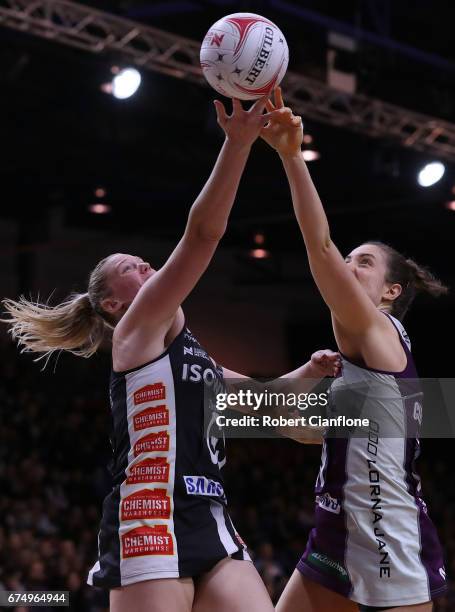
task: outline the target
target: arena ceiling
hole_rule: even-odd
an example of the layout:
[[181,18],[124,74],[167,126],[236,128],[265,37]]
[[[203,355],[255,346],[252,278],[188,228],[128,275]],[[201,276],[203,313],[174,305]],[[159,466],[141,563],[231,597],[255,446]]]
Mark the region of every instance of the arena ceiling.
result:
[[[66,225],[170,239],[177,238],[183,227],[187,210],[209,173],[222,139],[211,106],[214,92],[198,85],[152,72],[143,72],[143,85],[132,99],[120,102],[100,91],[100,84],[109,80],[111,64],[120,64],[118,56],[98,56],[1,27],[0,34],[2,132],[5,158],[1,171],[3,192],[1,215],[19,219],[27,237],[43,222],[50,207],[62,208]],[[287,36],[291,55],[290,69],[323,81],[326,77],[327,31],[338,31],[357,40],[357,50],[346,69],[356,74],[357,92],[455,123],[454,79],[455,71],[452,24],[447,3],[423,1],[381,2],[353,0],[344,2],[312,1],[289,2],[267,1],[236,2],[228,0],[173,2],[125,2],[93,1],[85,4],[200,41],[210,24],[224,14],[240,11],[260,12],[275,21]],[[431,156],[401,148],[388,140],[373,139],[328,125],[304,121],[322,157],[309,165],[330,217],[335,238],[345,250],[365,238],[381,238],[437,267],[440,274],[453,275],[450,252],[455,226],[455,213],[445,208],[455,181],[455,167],[448,164],[444,179],[437,185],[426,190],[416,184],[416,172]],[[302,245],[291,208],[287,187],[279,161],[263,143],[257,143],[249,162],[225,244],[235,246],[245,244],[259,228],[265,232],[270,250],[301,252]],[[112,214],[93,216],[87,210],[97,186],[105,187]]]

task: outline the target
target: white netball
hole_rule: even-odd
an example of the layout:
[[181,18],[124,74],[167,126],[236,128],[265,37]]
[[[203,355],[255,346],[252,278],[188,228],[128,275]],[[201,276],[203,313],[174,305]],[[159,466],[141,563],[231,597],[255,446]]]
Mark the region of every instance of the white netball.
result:
[[236,13],[224,17],[211,26],[202,43],[200,54],[201,68],[208,83],[220,94],[245,100],[256,99],[267,94],[280,83],[286,72],[289,58],[288,48],[284,35],[274,23],[262,16],[250,13]]

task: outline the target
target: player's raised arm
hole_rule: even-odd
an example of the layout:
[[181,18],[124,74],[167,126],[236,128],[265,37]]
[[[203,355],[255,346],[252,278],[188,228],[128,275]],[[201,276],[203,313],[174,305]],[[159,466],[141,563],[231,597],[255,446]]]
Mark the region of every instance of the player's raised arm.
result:
[[[223,373],[228,393],[236,394],[241,390],[249,390],[255,393],[261,393],[266,389],[274,393],[280,393],[296,395],[309,392],[325,377],[335,377],[339,374],[341,366],[341,359],[339,353],[326,349],[321,349],[312,354],[310,360],[298,368],[278,378],[265,382],[261,382],[229,369],[223,367]],[[294,428],[280,430],[281,434],[302,443],[321,443],[320,431],[315,435],[316,429],[301,427],[298,431]],[[232,402],[229,408],[247,414],[257,414],[250,406]],[[280,412],[279,406],[270,412],[275,416],[279,416]]]
[[266,99],[262,98],[255,103],[248,112],[244,110],[239,100],[233,100],[233,113],[228,115],[222,103],[215,101],[218,122],[225,133],[225,140],[210,177],[191,208],[186,228],[182,238],[164,266],[150,277],[137,294],[121,323],[122,332],[135,327],[139,321],[152,327],[159,326],[173,316],[182,302],[192,290],[200,277],[206,269],[225,230],[241,177],[252,145],[271,114],[263,114]]
[[275,105],[268,101],[267,107],[269,111],[277,110],[269,123],[262,131],[261,135],[280,155],[289,181],[295,213],[306,245],[311,271],[322,296],[336,318],[344,328],[354,333],[362,333],[369,329],[372,324],[381,320],[380,314],[346,264],[338,249],[332,241],[325,212],[302,155],[301,148],[303,133],[301,118],[293,115],[292,110],[284,106],[279,88],[275,93]]
[[[340,354],[329,349],[321,349],[312,354],[310,360],[298,368],[281,376],[273,381],[266,384],[276,383],[279,381],[285,382],[289,380],[301,380],[308,379],[314,383],[313,381],[317,381],[325,377],[334,377],[338,375],[341,363],[340,362]],[[249,377],[229,369],[223,366],[223,373],[225,378],[237,379],[241,380],[248,379]]]

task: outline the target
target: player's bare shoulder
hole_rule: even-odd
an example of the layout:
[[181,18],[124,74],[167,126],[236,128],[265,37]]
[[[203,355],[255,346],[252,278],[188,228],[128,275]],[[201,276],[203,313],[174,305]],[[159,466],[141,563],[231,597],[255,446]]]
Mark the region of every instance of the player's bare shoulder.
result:
[[380,315],[375,323],[362,338],[361,349],[361,353],[364,361],[371,368],[393,372],[401,372],[406,367],[407,361],[406,353],[400,340],[400,335],[399,331],[390,318],[382,312],[378,311]]

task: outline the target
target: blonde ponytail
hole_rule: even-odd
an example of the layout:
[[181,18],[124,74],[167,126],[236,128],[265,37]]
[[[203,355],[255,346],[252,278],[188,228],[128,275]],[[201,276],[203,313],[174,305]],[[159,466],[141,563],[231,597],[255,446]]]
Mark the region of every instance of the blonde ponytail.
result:
[[10,324],[9,332],[22,348],[21,352],[33,352],[44,353],[36,361],[52,355],[55,351],[65,350],[81,357],[88,358],[94,354],[104,338],[106,322],[96,313],[91,304],[88,293],[84,294],[72,294],[63,302],[55,306],[30,301],[21,296],[18,301],[7,299],[3,300],[3,304],[11,318],[1,320]]
[[18,300],[4,299],[2,303],[10,317],[0,321],[10,325],[9,332],[22,348],[20,352],[32,352],[43,353],[35,361],[46,358],[45,367],[54,352],[64,350],[88,359],[97,351],[108,331],[112,331],[115,324],[100,306],[102,299],[110,295],[106,282],[105,265],[113,256],[109,256],[100,261],[90,275],[88,286],[88,293],[74,293],[58,305],[52,306],[28,300],[23,295]]

